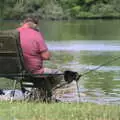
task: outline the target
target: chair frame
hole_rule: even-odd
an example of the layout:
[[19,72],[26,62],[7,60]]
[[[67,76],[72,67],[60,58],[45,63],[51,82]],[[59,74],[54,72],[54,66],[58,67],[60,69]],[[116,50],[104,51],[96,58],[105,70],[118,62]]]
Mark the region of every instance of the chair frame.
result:
[[[42,89],[45,91],[46,95],[47,96],[43,99],[46,101],[51,100],[52,93],[52,89],[49,81],[49,78],[53,77],[55,75],[64,75],[62,74],[33,74],[31,73],[27,70],[26,69],[24,64],[24,60],[23,53],[20,43],[20,34],[21,33],[17,32],[18,36],[16,40],[17,53],[17,57],[20,59],[18,59],[19,69],[20,72],[13,74],[0,74],[0,77],[6,77],[14,80],[13,91],[12,89],[11,96],[11,100],[13,100],[15,94],[16,84],[19,83],[20,83],[21,88],[23,95],[25,92],[25,87],[29,87],[33,88]],[[31,82],[34,84],[30,85],[26,85],[22,84],[25,82]]]

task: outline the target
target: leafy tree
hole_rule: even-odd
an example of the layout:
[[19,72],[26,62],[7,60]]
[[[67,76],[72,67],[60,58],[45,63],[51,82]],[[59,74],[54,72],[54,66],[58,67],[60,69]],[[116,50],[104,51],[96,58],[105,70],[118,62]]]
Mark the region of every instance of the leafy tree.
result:
[[28,14],[35,14],[39,16],[44,19],[65,19],[74,18],[89,17],[100,16],[98,17],[107,16],[120,16],[120,0],[0,0],[0,16],[4,18],[19,19]]

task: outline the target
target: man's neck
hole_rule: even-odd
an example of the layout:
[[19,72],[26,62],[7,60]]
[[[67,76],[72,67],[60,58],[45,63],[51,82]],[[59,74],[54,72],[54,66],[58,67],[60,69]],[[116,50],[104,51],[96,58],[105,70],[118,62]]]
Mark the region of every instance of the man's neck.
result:
[[32,28],[26,23],[22,25],[22,28]]
[[39,28],[30,26],[30,25],[26,23],[24,24],[20,27],[20,29],[29,28],[33,29],[37,31],[40,31]]

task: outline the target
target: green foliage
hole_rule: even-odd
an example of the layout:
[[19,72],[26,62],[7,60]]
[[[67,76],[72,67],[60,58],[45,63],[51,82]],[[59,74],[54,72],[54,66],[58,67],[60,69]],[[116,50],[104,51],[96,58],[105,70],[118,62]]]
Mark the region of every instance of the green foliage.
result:
[[[20,19],[23,14],[24,14],[24,10],[25,10],[24,6],[21,4],[16,3],[13,7],[14,8],[7,7],[5,11],[4,12],[4,18],[8,19],[6,18],[13,19],[11,18]],[[10,14],[13,13],[15,14]]]
[[92,12],[87,12],[81,11],[77,16],[77,18],[81,18],[82,17],[86,18],[90,17],[94,17],[96,16],[91,13]]
[[50,1],[46,0],[0,0],[0,8],[1,14],[0,16],[2,16],[7,19],[19,19],[28,14],[35,14],[39,16],[44,19],[62,19],[77,18],[92,17],[96,16],[101,17],[119,17],[120,15],[120,0],[48,0]]
[[40,16],[45,19],[49,18],[50,19],[60,19],[64,14],[63,15],[63,10],[59,5],[59,4],[53,2],[49,2],[51,3],[47,4],[43,7],[37,11]]
[[119,15],[118,10],[117,12],[112,4],[106,4],[100,3],[102,4],[93,5],[90,10],[90,12],[96,15],[98,15],[102,17],[106,16],[107,17],[112,17],[119,16],[120,14]]
[[115,11],[120,12],[120,0],[113,0],[111,3],[113,6],[114,7]]
[[85,3],[88,4],[92,2],[94,2],[94,0],[85,0]]
[[105,13],[109,13],[114,12],[114,10],[112,6],[113,5],[106,4],[108,5],[102,4],[98,4],[95,6],[96,5],[92,6],[91,11],[92,13],[99,14],[103,14],[104,16]]
[[78,16],[77,15],[77,13],[78,15],[81,9],[81,6],[74,6],[76,7],[72,7],[71,10],[71,15],[74,17]]

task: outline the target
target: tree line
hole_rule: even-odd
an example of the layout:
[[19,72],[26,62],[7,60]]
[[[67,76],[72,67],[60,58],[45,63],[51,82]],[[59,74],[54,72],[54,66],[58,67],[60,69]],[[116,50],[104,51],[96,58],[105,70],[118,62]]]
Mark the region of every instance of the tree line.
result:
[[0,13],[1,18],[6,19],[21,19],[25,16],[31,14],[37,15],[38,16],[43,19],[50,19],[54,20],[65,19],[69,19],[94,18],[119,18],[120,16],[120,0],[0,0]]

